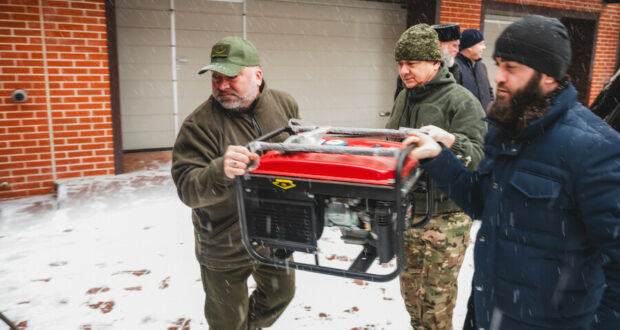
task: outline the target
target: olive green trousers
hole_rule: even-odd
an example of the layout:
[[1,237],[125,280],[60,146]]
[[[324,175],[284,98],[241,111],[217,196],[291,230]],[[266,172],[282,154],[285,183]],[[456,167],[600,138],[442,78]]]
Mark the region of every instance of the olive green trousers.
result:
[[[206,294],[204,311],[210,330],[242,330],[267,327],[271,326],[283,312],[293,298],[295,291],[295,274],[293,269],[282,269],[264,265],[255,264],[241,267],[228,269],[213,269],[200,265],[203,288]],[[256,287],[248,297],[247,281],[251,275],[256,283]]]

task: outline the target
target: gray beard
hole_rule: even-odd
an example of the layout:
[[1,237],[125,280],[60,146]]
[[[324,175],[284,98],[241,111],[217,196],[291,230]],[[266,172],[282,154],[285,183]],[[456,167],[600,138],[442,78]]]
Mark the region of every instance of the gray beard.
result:
[[444,57],[444,62],[446,63],[447,67],[452,67],[455,63],[455,59],[451,54],[449,55]]

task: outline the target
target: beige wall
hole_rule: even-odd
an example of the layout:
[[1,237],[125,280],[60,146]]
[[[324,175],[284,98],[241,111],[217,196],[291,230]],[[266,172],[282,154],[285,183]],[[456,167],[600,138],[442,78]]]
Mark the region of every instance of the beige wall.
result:
[[[353,0],[307,0],[303,1],[269,0],[247,0],[247,37],[259,50],[265,78],[270,87],[287,91],[297,99],[303,119],[315,124],[336,126],[383,127],[387,118],[378,116],[379,112],[391,110],[397,72],[393,56],[394,43],[405,28],[406,10],[395,4]],[[124,150],[171,147],[174,141],[172,82],[169,0],[117,0],[117,23],[123,138]],[[229,35],[243,36],[242,3],[235,1],[175,0],[176,41],[178,62],[179,122],[210,95],[210,75],[198,76],[195,72],[209,62],[210,46],[220,38]]]

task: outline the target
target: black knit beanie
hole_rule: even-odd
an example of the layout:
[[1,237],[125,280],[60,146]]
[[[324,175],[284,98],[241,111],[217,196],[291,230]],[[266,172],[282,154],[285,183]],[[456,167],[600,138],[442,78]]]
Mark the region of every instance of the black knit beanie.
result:
[[485,40],[483,35],[479,30],[475,29],[465,29],[461,35],[460,39],[459,50],[461,50],[469,48]]
[[505,60],[518,62],[534,69],[539,72],[546,74],[552,77],[557,81],[561,81],[565,76],[571,59],[571,45],[567,30],[563,24],[557,19],[536,15],[532,15],[524,18],[510,25],[501,33],[496,42],[493,58],[498,57]]

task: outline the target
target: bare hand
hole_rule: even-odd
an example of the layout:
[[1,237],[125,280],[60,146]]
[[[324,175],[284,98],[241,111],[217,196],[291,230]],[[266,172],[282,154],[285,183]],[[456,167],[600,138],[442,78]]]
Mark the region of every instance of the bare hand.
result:
[[409,133],[409,136],[402,143],[404,147],[414,143],[418,145],[409,153],[409,157],[414,160],[416,160],[428,158],[432,158],[436,156],[440,153],[442,149],[440,145],[430,136],[426,134],[413,131]]
[[227,149],[224,155],[224,163],[223,161],[224,171],[225,175],[232,180],[235,176],[244,175],[247,171],[247,167],[251,160],[254,160],[260,157],[256,154],[251,152],[243,146],[231,145]]
[[437,142],[442,142],[447,148],[451,148],[455,141],[456,137],[452,134],[448,132],[441,128],[437,127],[433,125],[426,125],[419,129],[425,132]]

